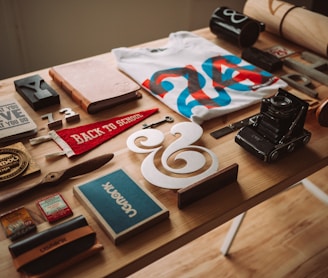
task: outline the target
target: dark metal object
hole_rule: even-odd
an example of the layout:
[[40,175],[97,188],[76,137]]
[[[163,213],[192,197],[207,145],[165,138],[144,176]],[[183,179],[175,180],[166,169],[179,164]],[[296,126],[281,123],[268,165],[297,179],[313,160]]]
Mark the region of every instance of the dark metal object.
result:
[[235,44],[241,47],[248,47],[254,44],[258,38],[261,31],[265,28],[264,25],[256,20],[252,19],[245,15],[227,7],[218,7],[213,13],[210,20],[209,25],[211,32],[215,34],[219,37],[226,39]]
[[242,52],[242,58],[256,66],[257,66],[269,72],[273,72],[281,69],[283,65],[283,62],[279,59],[273,55],[267,52],[261,50],[254,47],[249,47]]
[[22,79],[16,80],[14,82],[16,90],[24,99],[34,110],[38,110],[55,104],[59,104],[60,100],[59,96],[55,90],[45,82],[43,78],[39,75],[34,75]]
[[168,116],[167,116],[162,120],[154,123],[147,125],[149,124],[144,124],[143,127],[143,129],[152,128],[156,127],[164,123],[168,122],[172,122],[175,120],[172,117]]
[[238,130],[243,127],[247,126],[253,123],[258,115],[259,114],[257,114],[244,119],[233,123],[228,125],[228,126],[222,128],[210,133],[210,135],[216,139],[218,139],[226,135]]
[[93,171],[99,168],[111,160],[115,155],[111,153],[94,158],[73,166],[67,169],[59,171],[49,173],[38,183],[25,188],[20,189],[6,193],[0,195],[0,204],[19,196],[23,194],[41,187],[51,186],[55,186],[68,179],[85,174]]
[[242,128],[235,137],[235,141],[246,150],[265,162],[271,162],[275,161],[283,155],[293,152],[298,147],[300,147],[308,143],[311,137],[311,133],[304,129],[304,125],[309,104],[286,91],[280,88],[277,94],[270,98],[265,98],[262,100],[261,111],[254,124]]

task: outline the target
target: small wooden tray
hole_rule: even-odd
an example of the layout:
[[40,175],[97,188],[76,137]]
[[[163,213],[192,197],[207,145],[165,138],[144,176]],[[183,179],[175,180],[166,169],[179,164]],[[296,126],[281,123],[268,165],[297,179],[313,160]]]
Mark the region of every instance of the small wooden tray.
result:
[[223,187],[236,181],[238,172],[238,164],[235,163],[229,166],[214,174],[204,179],[185,188],[178,190],[178,204],[179,210],[194,202],[214,192]]

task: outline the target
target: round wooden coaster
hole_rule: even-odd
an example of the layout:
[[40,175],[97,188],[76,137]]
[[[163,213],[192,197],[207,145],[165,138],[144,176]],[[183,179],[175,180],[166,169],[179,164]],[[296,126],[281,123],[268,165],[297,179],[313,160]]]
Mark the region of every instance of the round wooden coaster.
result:
[[328,127],[328,99],[327,99],[317,108],[316,112],[316,116],[318,121],[321,126]]
[[22,151],[18,149],[12,148],[1,148],[0,151],[0,184],[7,181],[12,180],[18,177],[23,174],[26,170],[29,164],[29,160],[27,155]]

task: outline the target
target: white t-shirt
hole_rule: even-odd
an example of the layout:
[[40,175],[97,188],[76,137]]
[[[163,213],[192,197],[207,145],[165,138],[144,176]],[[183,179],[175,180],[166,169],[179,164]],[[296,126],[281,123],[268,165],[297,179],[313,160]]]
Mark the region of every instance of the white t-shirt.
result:
[[273,95],[279,87],[283,87],[287,85],[284,81],[263,70],[252,65],[211,42],[190,32],[182,31],[170,34],[166,45],[159,48],[118,48],[111,50],[116,59],[118,68],[127,74],[158,99],[175,111],[196,123],[200,124],[204,121],[235,111],[260,101],[264,97]]

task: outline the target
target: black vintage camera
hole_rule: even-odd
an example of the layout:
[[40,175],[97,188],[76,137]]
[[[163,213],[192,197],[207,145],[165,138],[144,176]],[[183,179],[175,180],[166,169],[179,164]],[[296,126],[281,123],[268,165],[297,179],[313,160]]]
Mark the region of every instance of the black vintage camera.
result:
[[308,103],[300,99],[286,91],[280,88],[277,94],[270,98],[263,98],[260,112],[255,118],[250,125],[243,128],[239,131],[235,138],[235,142],[257,157],[266,162],[271,162],[275,161],[283,155],[292,152],[297,147],[303,146],[308,143],[311,137],[311,133],[304,129],[304,125],[308,108]]

